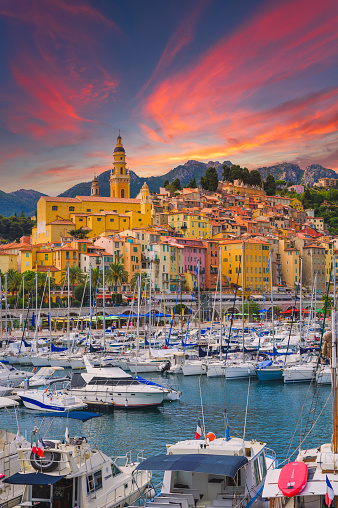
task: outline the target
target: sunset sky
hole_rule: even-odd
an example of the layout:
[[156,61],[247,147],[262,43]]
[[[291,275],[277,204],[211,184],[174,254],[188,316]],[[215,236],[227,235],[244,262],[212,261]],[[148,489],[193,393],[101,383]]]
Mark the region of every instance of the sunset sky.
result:
[[129,167],[143,177],[161,174],[190,159],[203,161],[228,160],[252,168],[284,161],[298,163],[302,168],[314,162],[338,170],[337,154],[338,150],[338,0],[235,0],[91,0],[0,0],[0,65],[1,135],[0,139],[1,189],[7,192],[21,188],[34,189],[54,195],[111,167],[113,149],[120,128]]

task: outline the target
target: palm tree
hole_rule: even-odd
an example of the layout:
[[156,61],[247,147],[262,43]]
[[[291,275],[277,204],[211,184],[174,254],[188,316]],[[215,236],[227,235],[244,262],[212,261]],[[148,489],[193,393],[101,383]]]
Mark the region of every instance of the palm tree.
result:
[[[70,266],[69,269],[69,285],[71,286],[72,294],[72,305],[74,301],[74,289],[75,285],[82,283],[84,279],[84,276],[82,271],[80,267],[76,266]],[[62,272],[62,283],[64,284],[68,283],[68,268]]]
[[[121,284],[128,282],[128,272],[124,269],[124,265],[119,262],[115,262],[110,264],[108,269],[106,273],[106,278],[108,283],[110,282],[115,288],[115,292],[117,292],[117,286],[121,288]],[[119,294],[121,291],[120,289]]]
[[10,292],[15,296],[16,296],[19,290],[21,285],[22,275],[12,268],[10,268],[7,272],[7,287]]
[[132,290],[138,283],[140,275],[141,275],[141,290],[144,290],[148,279],[149,278],[147,273],[145,272],[142,272],[138,273],[134,273],[132,277],[130,282]]

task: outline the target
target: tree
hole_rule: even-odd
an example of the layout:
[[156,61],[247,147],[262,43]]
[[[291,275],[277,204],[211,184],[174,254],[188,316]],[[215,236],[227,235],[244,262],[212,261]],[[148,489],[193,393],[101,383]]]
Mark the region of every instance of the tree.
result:
[[231,169],[228,165],[224,164],[222,167],[223,169],[222,178],[223,176],[223,181],[229,181],[229,178]]
[[164,182],[164,184],[163,184],[166,189],[169,185],[169,181],[167,178]]
[[147,273],[145,272],[142,272],[138,273],[134,273],[130,280],[131,288],[134,289],[136,285],[136,288],[141,274],[141,290],[144,290],[148,279],[149,278]]
[[7,271],[7,287],[10,292],[14,295],[17,295],[21,285],[22,275],[12,268]]
[[186,187],[187,188],[197,188],[196,180],[194,176],[189,182]]
[[329,309],[333,308],[334,302],[334,298],[331,296],[327,296],[327,294],[325,294],[321,297],[321,301],[324,303],[324,307],[327,306],[327,309]]
[[115,285],[115,292],[116,290],[116,286],[121,287],[122,284],[128,282],[128,272],[124,269],[124,265],[119,262],[115,262],[110,264],[108,269],[106,273],[106,280],[111,283],[114,287]]
[[250,177],[249,184],[255,186],[261,186],[261,181],[262,183],[260,172],[256,170],[252,170],[250,173]]
[[62,274],[62,283],[64,284],[68,284],[68,269],[69,271],[69,285],[71,286],[72,294],[72,302],[74,302],[74,288],[76,284],[79,284],[83,282],[84,278],[83,272],[82,271],[80,267],[76,266],[70,266],[70,267],[63,271]]
[[264,183],[264,189],[267,194],[267,195],[271,196],[275,195],[276,191],[276,183],[274,178],[273,175],[269,174],[268,174],[265,182]]
[[201,183],[202,187],[204,190],[208,190],[213,192],[217,191],[219,179],[218,181],[218,175],[215,167],[209,167],[206,171],[205,176],[201,178]]
[[86,239],[88,232],[82,230],[84,229],[81,227],[82,228],[70,230],[68,233],[73,237],[77,239]]
[[173,192],[181,190],[181,186],[180,181],[177,177],[172,183]]

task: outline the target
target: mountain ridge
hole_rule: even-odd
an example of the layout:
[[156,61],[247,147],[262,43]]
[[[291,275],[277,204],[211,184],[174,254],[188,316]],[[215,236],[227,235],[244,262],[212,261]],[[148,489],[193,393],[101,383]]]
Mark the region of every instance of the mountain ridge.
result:
[[[218,161],[210,161],[205,163],[189,159],[186,163],[179,165],[161,176],[142,177],[138,176],[134,171],[130,170],[131,182],[131,197],[135,197],[138,193],[145,181],[147,183],[151,192],[158,192],[160,187],[163,187],[165,180],[171,182],[179,177],[182,187],[187,185],[191,179],[195,177],[197,185],[200,183],[200,179],[205,173],[208,167],[213,166],[216,168],[219,178],[222,179],[223,164],[232,165],[231,161],[225,161],[221,163]],[[308,166],[303,170],[296,164],[285,162],[269,166],[265,166],[256,168],[265,180],[268,174],[272,174],[275,178],[289,182],[299,183],[310,186],[317,182],[319,178],[328,177],[338,179],[338,174],[333,170],[314,163]],[[23,213],[29,216],[35,213],[37,203],[41,196],[47,195],[34,190],[19,189],[19,190],[7,193],[0,190],[0,215],[7,216]],[[78,195],[82,196],[90,195],[91,189],[91,181],[79,183],[71,187],[59,195],[61,197],[74,197]],[[97,176],[100,187],[100,195],[105,197],[110,195],[110,187],[109,183],[110,169]]]

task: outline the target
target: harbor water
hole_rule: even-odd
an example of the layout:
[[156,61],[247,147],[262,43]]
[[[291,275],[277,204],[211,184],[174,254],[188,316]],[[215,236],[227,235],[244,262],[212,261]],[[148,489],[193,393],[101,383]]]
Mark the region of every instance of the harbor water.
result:
[[[231,436],[243,437],[246,409],[247,405],[246,438],[266,442],[277,454],[278,460],[282,461],[298,448],[304,436],[306,424],[308,432],[311,425],[316,422],[310,435],[301,445],[302,449],[330,441],[332,429],[331,406],[331,385],[322,385],[315,399],[315,408],[309,421],[309,414],[316,388],[312,385],[306,384],[260,383],[257,379],[247,380],[233,380],[227,381],[223,378],[211,378],[195,376],[171,375],[166,378],[155,374],[147,374],[147,378],[159,383],[169,381],[175,389],[179,389],[184,393],[179,401],[167,402],[158,408],[144,410],[122,409],[102,413],[102,418],[95,419],[85,424],[90,433],[91,438],[103,452],[113,456],[126,454],[130,450],[135,460],[138,452],[143,450],[144,457],[159,453],[166,453],[166,445],[185,439],[194,439],[198,420],[204,421],[206,432],[214,432],[217,438],[225,435],[224,408],[227,412]],[[18,421],[21,434],[30,440],[30,434],[35,425],[40,425],[42,420],[38,412],[25,409],[21,405],[18,409],[2,410],[1,425],[16,434]],[[65,419],[56,419],[52,426],[53,436],[48,430],[48,437],[64,439]],[[68,420],[69,435],[88,435],[81,422]],[[51,423],[50,417],[43,421],[42,437]],[[203,413],[201,403],[201,397],[203,404]]]

